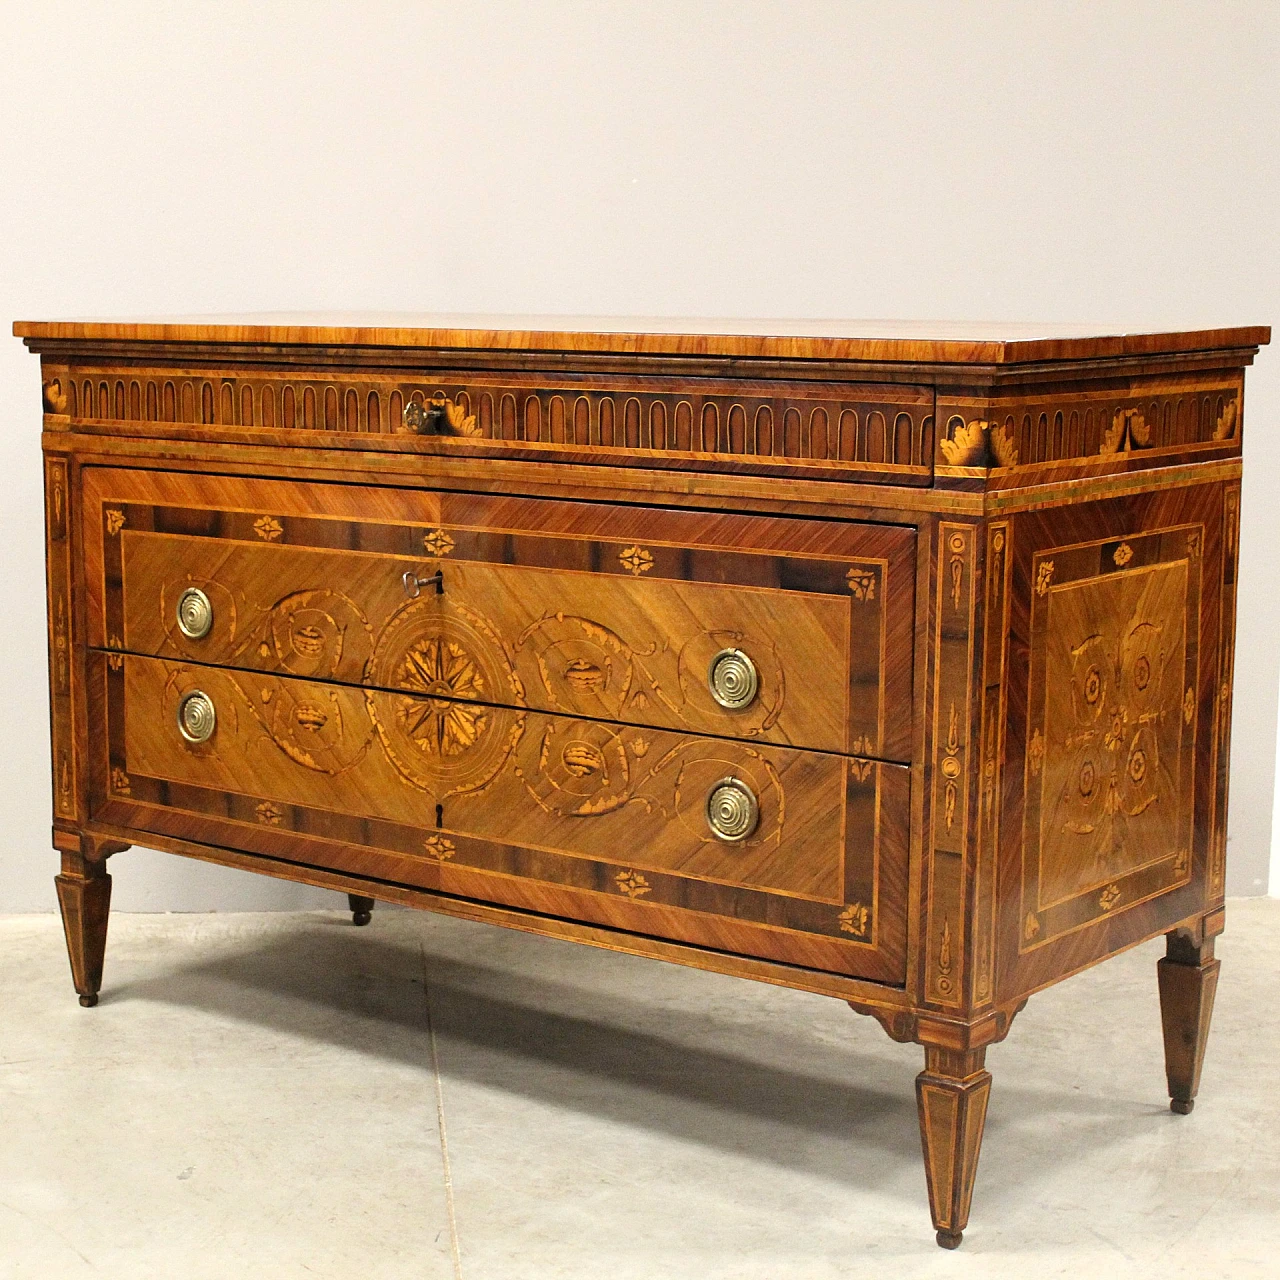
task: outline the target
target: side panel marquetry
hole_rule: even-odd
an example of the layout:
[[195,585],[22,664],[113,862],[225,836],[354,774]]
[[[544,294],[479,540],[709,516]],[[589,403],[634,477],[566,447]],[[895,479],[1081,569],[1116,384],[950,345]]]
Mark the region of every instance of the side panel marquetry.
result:
[[[95,647],[393,689],[405,687],[453,698],[881,758],[906,759],[909,753],[912,530],[879,526],[841,525],[616,508],[221,479],[218,506],[179,496],[185,477],[108,472],[90,480],[86,531],[91,566],[90,643]],[[727,708],[712,695],[708,672],[723,650],[740,650],[752,662],[756,687],[747,705]],[[194,588],[205,594],[213,617],[207,633],[191,637],[177,623],[177,601]]]
[[[618,725],[437,697],[422,689],[391,692],[125,655],[117,664],[105,653],[93,658],[105,710],[105,758],[97,758],[94,814],[178,835],[225,821],[297,839],[302,860],[324,862],[325,850],[306,847],[311,835],[393,855],[412,875],[448,890],[454,872],[517,878],[588,891],[610,901],[662,905],[811,936],[828,966],[848,972],[894,972],[902,961],[907,769],[861,759]],[[758,804],[758,824],[745,838],[729,843],[714,836],[706,817],[707,796],[727,776],[749,786]],[[197,690],[208,698],[216,718],[208,740],[191,742],[178,729],[180,707]],[[484,896],[502,900],[497,881]],[[491,670],[495,682],[512,673]]]
[[1188,557],[1188,541],[1198,530],[1184,527],[1054,549],[1034,557],[1027,799],[1024,833],[1023,950],[1039,946],[1117,909],[1189,881],[1193,815],[1201,559]]
[[1212,772],[1213,748],[1224,748],[1222,712],[1229,709],[1229,631],[1219,631],[1231,608],[1224,599],[1234,575],[1229,490],[1210,484],[1014,517],[1009,541],[1014,564],[1003,716],[1008,771],[998,829],[1000,874],[998,996],[1005,998],[1026,992],[1202,911],[1211,899],[1219,836],[1215,808],[1222,787]]

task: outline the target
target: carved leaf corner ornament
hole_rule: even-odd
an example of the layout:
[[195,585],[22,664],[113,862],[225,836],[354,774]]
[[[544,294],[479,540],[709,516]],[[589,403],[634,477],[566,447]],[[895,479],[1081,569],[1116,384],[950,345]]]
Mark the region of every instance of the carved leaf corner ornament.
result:
[[1151,429],[1140,409],[1117,409],[1113,415],[1111,425],[1102,439],[1099,452],[1104,455],[1130,452],[1148,447],[1151,443]]
[[43,384],[43,395],[46,411],[56,415],[66,415],[68,406],[68,396],[60,378],[53,378]]
[[986,467],[1007,468],[1016,467],[1019,463],[1018,449],[1007,428],[995,425],[986,420],[977,419],[966,422],[958,416],[952,418],[949,423],[950,435],[939,440],[947,465],[958,467]]
[[1231,439],[1234,435],[1238,416],[1238,405],[1234,397],[1226,401],[1216,423],[1213,435],[1214,441],[1223,441]]

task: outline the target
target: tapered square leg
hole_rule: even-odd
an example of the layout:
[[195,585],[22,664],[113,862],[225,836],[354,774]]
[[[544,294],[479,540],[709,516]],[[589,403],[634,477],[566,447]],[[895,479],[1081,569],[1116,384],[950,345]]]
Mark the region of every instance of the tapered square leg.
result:
[[968,1219],[992,1077],[984,1068],[985,1050],[955,1051],[926,1046],[926,1067],[916,1080],[918,1111],[932,1217],[939,1246],[953,1249],[959,1245]]
[[1197,945],[1184,934],[1167,934],[1167,955],[1157,963],[1167,1078],[1171,1109],[1178,1114],[1190,1114],[1198,1091],[1221,963],[1213,956],[1213,939]]
[[353,894],[348,894],[349,908],[353,917],[353,923],[358,926],[367,925],[370,921],[375,902],[374,898]]
[[55,879],[74,984],[81,1006],[91,1007],[97,1003],[101,985],[111,891],[111,880],[102,861],[90,861],[78,853],[62,852],[62,873]]

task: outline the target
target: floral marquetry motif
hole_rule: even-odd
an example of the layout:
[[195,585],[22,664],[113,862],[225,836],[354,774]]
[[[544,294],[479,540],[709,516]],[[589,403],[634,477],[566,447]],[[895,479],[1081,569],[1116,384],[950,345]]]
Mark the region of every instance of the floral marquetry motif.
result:
[[428,857],[434,861],[441,863],[454,857],[456,853],[456,847],[453,841],[443,836],[436,834],[431,834],[423,842],[423,850]]
[[273,541],[280,538],[283,532],[283,527],[277,520],[270,516],[262,516],[253,525],[255,532],[265,541]]
[[651,888],[643,875],[633,871],[624,871],[616,874],[615,881],[620,892],[633,900],[637,899],[651,892]]
[[445,530],[437,528],[424,535],[423,542],[425,548],[433,557],[445,557],[454,549],[455,544],[454,540]]
[[116,536],[126,524],[126,517],[120,509],[109,508],[104,511],[107,535]]
[[867,937],[870,918],[869,908],[860,902],[855,902],[846,907],[838,917],[841,930],[860,937]]
[[875,599],[876,576],[874,571],[854,567],[848,570],[846,576],[849,588],[856,600],[864,603]]
[[623,549],[619,554],[620,562],[625,569],[635,577],[648,571],[652,568],[654,561],[652,553],[646,549],[638,546],[630,546]]

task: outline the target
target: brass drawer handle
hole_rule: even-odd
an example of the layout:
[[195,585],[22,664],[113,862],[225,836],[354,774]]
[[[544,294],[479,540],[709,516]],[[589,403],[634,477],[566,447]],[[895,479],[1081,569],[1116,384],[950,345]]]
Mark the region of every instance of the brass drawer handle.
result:
[[713,697],[718,704],[727,709],[736,710],[749,706],[754,700],[758,691],[758,673],[753,661],[745,652],[735,648],[721,649],[712,659],[708,671],[708,686]]
[[198,588],[190,587],[183,591],[177,603],[176,616],[180,631],[189,639],[200,639],[207,635],[213,624],[213,611],[211,603],[206,594]]
[[177,721],[180,732],[187,741],[197,744],[205,742],[212,737],[216,727],[216,710],[212,700],[204,691],[194,690],[183,697],[179,704],[177,712]]
[[758,823],[759,809],[755,795],[745,782],[731,776],[721,780],[712,787],[706,802],[706,816],[709,827],[716,837],[727,842],[741,841],[751,835]]

